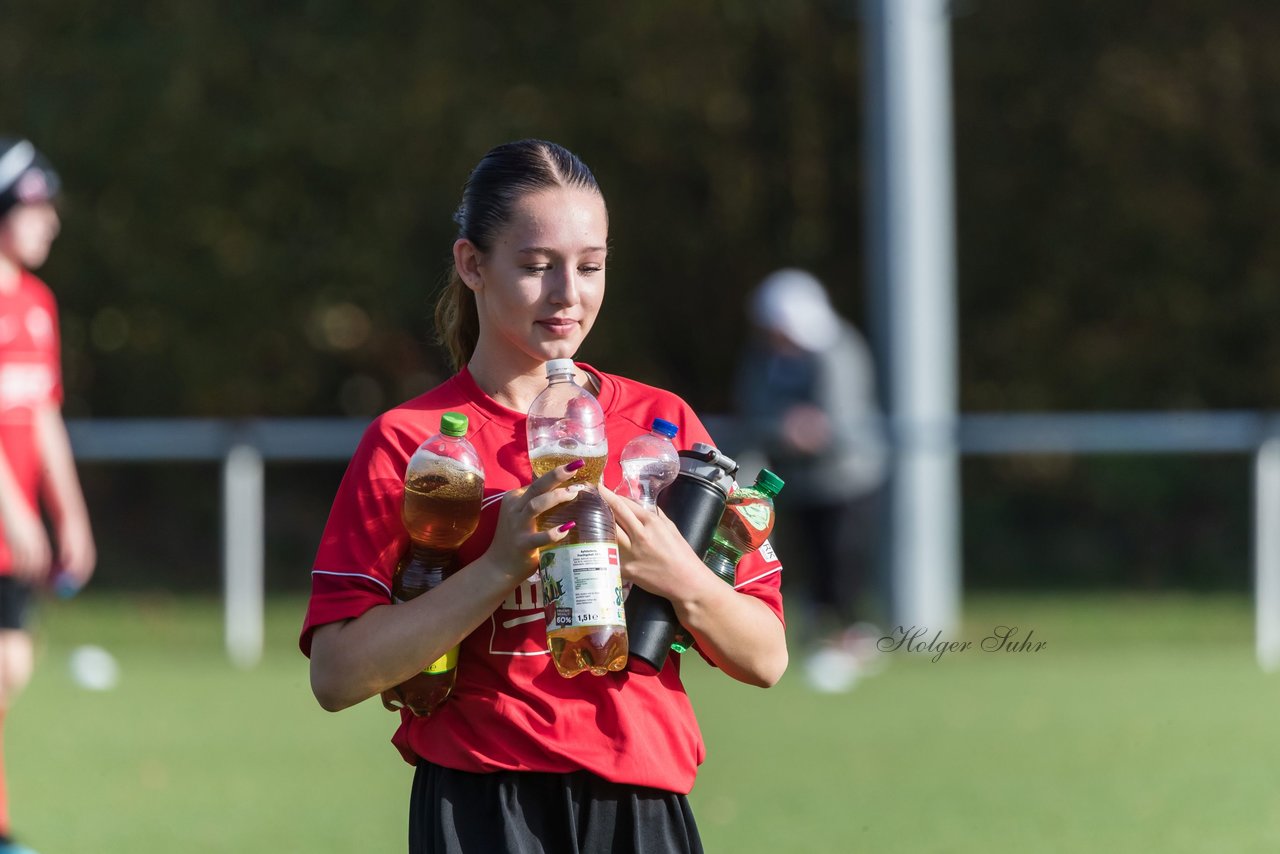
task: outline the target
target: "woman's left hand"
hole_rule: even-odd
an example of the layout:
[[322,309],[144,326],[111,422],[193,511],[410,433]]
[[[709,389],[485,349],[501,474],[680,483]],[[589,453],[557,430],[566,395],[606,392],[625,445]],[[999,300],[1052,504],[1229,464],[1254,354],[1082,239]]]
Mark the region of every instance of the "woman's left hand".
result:
[[621,557],[623,579],[639,585],[649,592],[671,599],[688,588],[690,567],[701,569],[702,564],[673,522],[659,510],[651,513],[637,502],[601,486],[600,493],[614,514]]
[[703,566],[701,559],[687,543],[673,522],[660,511],[651,513],[636,502],[601,487],[600,492],[615,515],[623,578],[671,601],[679,620],[694,636],[705,655],[731,677],[746,683],[766,687],[775,684],[787,667],[786,637],[782,623],[760,599],[735,591]]

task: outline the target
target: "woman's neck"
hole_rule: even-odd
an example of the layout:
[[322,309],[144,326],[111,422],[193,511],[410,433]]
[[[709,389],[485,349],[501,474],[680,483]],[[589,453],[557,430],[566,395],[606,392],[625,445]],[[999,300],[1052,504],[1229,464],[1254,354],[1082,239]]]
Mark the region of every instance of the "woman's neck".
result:
[[517,412],[527,412],[533,400],[546,386],[545,372],[539,368],[532,373],[523,373],[515,374],[493,370],[482,362],[473,358],[468,364],[468,369],[479,388],[495,401],[505,407]]
[[[534,399],[547,385],[545,362],[531,362],[521,365],[500,363],[486,356],[479,348],[467,365],[468,370],[478,387],[498,403],[517,412],[527,412]],[[575,378],[580,385],[591,390],[595,394],[599,393],[598,384],[589,373],[578,368]]]

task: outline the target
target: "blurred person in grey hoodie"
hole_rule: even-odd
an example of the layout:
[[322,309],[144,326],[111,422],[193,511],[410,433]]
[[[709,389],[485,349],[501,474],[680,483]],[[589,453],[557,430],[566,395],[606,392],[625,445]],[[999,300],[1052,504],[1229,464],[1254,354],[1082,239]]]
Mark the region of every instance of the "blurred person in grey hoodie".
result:
[[886,476],[888,447],[877,397],[872,354],[863,336],[834,310],[824,286],[810,273],[797,269],[780,269],[765,278],[750,297],[749,312],[754,328],[736,378],[736,408],[746,430],[748,446],[766,456],[769,466],[785,479],[786,487],[777,499],[779,532],[774,539],[800,573],[807,607],[808,658],[804,672],[815,691],[838,692],[852,688],[859,676],[872,670],[879,630],[865,620],[868,604],[866,590],[874,559],[877,496]]

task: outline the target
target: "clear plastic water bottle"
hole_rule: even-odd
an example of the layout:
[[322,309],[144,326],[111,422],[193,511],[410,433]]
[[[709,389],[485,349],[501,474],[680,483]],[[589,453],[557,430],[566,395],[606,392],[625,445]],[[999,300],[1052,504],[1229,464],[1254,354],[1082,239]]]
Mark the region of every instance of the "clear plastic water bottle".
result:
[[654,418],[650,432],[633,437],[623,448],[620,463],[630,496],[652,512],[656,512],[656,500],[659,493],[674,481],[680,470],[680,459],[672,440],[678,431],[678,426],[664,419]]
[[[447,412],[441,418],[440,432],[421,444],[411,458],[406,469],[402,519],[411,541],[410,556],[397,571],[393,583],[393,596],[397,602],[406,602],[439,586],[455,567],[456,551],[478,527],[484,488],[484,468],[474,447],[465,437],[470,422],[465,414]],[[457,645],[405,682],[381,692],[382,702],[389,711],[407,708],[417,716],[429,715],[449,696],[455,683],[458,654]]]
[[558,672],[567,678],[588,671],[597,676],[626,666],[628,643],[614,516],[598,490],[608,452],[604,414],[593,394],[575,383],[575,365],[570,358],[547,362],[548,385],[531,404],[526,423],[531,468],[536,477],[579,458],[585,462],[569,482],[583,486],[574,499],[543,513],[537,521],[542,531],[575,523],[565,538],[539,551],[539,572],[545,600],[548,647]]
[[[704,557],[704,563],[719,577],[731,586],[735,584],[737,563],[746,555],[759,549],[772,533],[776,519],[774,499],[784,486],[784,480],[767,469],[761,469],[753,486],[735,489],[729,496],[719,522]],[[682,626],[677,629],[670,648],[679,653],[685,653],[693,644],[692,636]]]

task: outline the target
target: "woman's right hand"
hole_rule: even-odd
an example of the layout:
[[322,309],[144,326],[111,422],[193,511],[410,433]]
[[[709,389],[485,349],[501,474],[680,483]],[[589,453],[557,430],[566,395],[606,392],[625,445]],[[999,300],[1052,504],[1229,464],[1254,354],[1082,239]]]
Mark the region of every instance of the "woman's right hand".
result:
[[536,568],[538,550],[566,538],[574,523],[544,531],[538,530],[537,517],[554,507],[572,500],[577,494],[579,485],[565,486],[575,472],[584,465],[584,460],[577,460],[547,472],[527,486],[507,492],[502,501],[494,535],[485,556],[509,572],[514,585],[529,577]]

